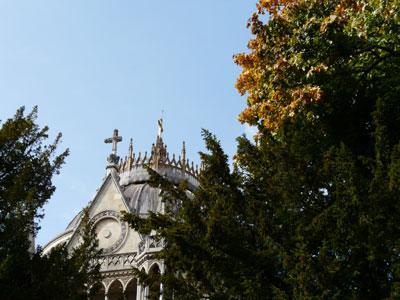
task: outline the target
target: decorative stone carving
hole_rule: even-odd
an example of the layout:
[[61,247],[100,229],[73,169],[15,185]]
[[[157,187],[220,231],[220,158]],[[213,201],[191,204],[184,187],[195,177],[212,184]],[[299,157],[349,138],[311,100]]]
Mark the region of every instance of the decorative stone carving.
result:
[[92,221],[99,238],[99,245],[103,250],[103,254],[109,254],[114,252],[121,247],[123,243],[126,238],[128,230],[127,228],[127,224],[119,219],[119,215],[116,211],[108,210],[99,213],[92,218]]
[[154,236],[146,236],[141,238],[143,239],[139,242],[138,247],[138,254],[140,255],[145,252],[148,251],[160,250],[163,246],[163,240]]
[[102,256],[99,262],[100,262],[102,272],[109,271],[130,270],[134,265],[135,267],[136,252],[132,252],[132,253],[109,255]]
[[163,246],[163,242],[162,239],[154,237],[155,236],[150,236],[149,239],[149,249],[158,248],[162,247]]
[[145,241],[143,240],[141,241],[140,241],[138,246],[139,254],[144,252],[145,248]]

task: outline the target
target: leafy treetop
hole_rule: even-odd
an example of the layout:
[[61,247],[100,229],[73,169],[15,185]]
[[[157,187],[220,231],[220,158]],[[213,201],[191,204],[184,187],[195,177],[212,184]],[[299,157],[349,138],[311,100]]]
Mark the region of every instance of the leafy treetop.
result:
[[[254,36],[248,43],[250,52],[236,55],[235,61],[243,70],[235,85],[241,94],[247,94],[247,108],[240,114],[239,121],[255,125],[274,131],[281,127],[283,122],[294,117],[297,113],[306,114],[310,121],[320,118],[329,113],[332,98],[343,97],[348,101],[342,108],[351,110],[367,105],[363,99],[371,91],[382,94],[388,93],[398,79],[398,68],[392,68],[392,72],[383,74],[381,70],[387,70],[389,65],[398,65],[400,54],[400,40],[399,29],[400,17],[398,0],[359,0],[355,1],[343,0],[324,1],[316,0],[259,0],[257,5],[258,10],[248,22]],[[269,16],[268,21],[263,21],[265,13]]]

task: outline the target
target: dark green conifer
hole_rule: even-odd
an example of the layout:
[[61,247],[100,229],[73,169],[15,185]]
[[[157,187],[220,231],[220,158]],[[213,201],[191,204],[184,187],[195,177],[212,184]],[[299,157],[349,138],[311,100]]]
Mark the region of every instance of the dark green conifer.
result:
[[254,38],[249,42],[250,53],[237,55],[236,62],[244,69],[236,84],[239,91],[248,96],[247,107],[240,116],[241,121],[258,127],[257,144],[240,136],[233,170],[229,169],[227,158],[216,139],[205,131],[204,136],[209,153],[200,155],[205,167],[199,178],[200,186],[192,195],[187,193],[184,184],[175,187],[153,172],[154,183],[163,189],[162,195],[168,207],[180,206],[178,211],[170,210],[164,215],[152,215],[146,219],[129,216],[132,225],[145,233],[154,229],[167,246],[158,256],[166,262],[166,272],[162,277],[165,299],[199,299],[203,297],[211,299],[395,299],[400,297],[399,275],[400,227],[398,220],[400,213],[399,187],[400,165],[400,26],[399,1],[294,0],[259,1],[257,10],[249,22]]
[[69,254],[64,244],[56,248],[47,255],[43,255],[40,249],[32,249],[32,239],[39,229],[38,221],[43,217],[43,206],[49,199],[55,190],[52,180],[53,176],[58,173],[68,153],[68,149],[58,155],[56,151],[61,137],[60,133],[52,144],[45,144],[48,137],[48,127],[41,128],[36,124],[37,112],[36,106],[30,114],[24,115],[24,108],[19,108],[14,117],[5,121],[0,128],[0,298],[5,300],[32,299],[87,299],[91,285],[99,282],[99,267],[95,260],[99,253],[95,234],[87,215],[83,214],[82,225],[82,233],[83,243]]

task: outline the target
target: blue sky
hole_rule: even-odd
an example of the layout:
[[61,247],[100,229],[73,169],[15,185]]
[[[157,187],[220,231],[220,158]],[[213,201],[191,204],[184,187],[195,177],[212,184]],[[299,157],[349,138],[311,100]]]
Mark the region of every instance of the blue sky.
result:
[[39,105],[39,123],[50,127],[52,137],[58,132],[63,132],[62,148],[69,147],[71,152],[59,176],[55,178],[56,192],[45,207],[45,217],[41,223],[42,228],[37,238],[37,243],[42,245],[64,229],[73,216],[92,199],[105,174],[106,158],[112,147],[103,143],[104,139],[110,136],[114,128],[118,128],[124,139],[119,145],[119,155],[126,155],[130,136],[134,141],[134,151],[147,151],[155,140],[157,131],[157,119],[164,110],[164,137],[170,152],[179,153],[182,141],[186,141],[188,157],[198,163],[198,152],[204,149],[200,134],[201,128],[207,128],[217,135],[227,153],[232,156],[236,148],[235,137],[248,130],[237,121],[237,115],[245,105],[246,99],[238,94],[233,85],[240,70],[233,62],[232,55],[244,51],[251,34],[246,27],[247,20],[255,9],[255,1],[235,0],[196,1],[192,0],[149,1],[145,0],[48,0],[0,1],[0,119],[4,120],[13,115],[18,106],[25,105],[29,111],[35,105]]

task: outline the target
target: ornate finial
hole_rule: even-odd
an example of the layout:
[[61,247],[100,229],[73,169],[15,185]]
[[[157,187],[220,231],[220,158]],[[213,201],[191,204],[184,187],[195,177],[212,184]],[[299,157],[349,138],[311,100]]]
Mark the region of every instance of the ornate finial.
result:
[[151,158],[152,156],[151,162],[154,168],[158,168],[160,164],[164,164],[166,157],[166,147],[163,142],[162,138],[163,128],[163,118],[161,117],[158,121],[158,133],[156,142],[153,148],[153,145],[152,148]]
[[162,138],[163,128],[163,118],[161,117],[158,121],[158,138]]
[[118,135],[118,129],[114,129],[113,136],[110,138],[105,139],[104,142],[108,144],[108,143],[112,143],[112,152],[107,159],[109,163],[115,165],[118,163],[119,159],[119,158],[117,155],[117,143],[122,141],[122,137]]

